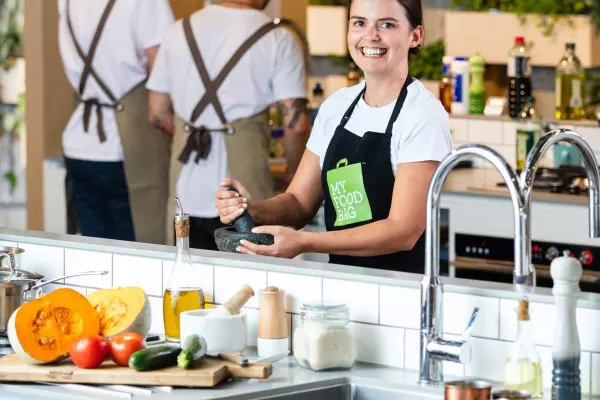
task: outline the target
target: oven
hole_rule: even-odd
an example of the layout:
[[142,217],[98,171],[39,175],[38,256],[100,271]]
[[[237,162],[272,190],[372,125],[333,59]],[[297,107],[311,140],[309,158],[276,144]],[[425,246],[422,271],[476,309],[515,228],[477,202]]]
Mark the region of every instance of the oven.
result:
[[[460,278],[489,281],[512,283],[514,267],[514,240],[510,238],[460,233],[454,233],[454,245],[455,257],[450,263],[450,275]],[[542,287],[552,288],[553,284],[549,268],[553,259],[562,255],[564,251],[569,251],[570,255],[579,259],[583,267],[583,272],[580,287],[582,291],[600,293],[600,247],[532,240],[532,261],[536,270],[537,286]]]

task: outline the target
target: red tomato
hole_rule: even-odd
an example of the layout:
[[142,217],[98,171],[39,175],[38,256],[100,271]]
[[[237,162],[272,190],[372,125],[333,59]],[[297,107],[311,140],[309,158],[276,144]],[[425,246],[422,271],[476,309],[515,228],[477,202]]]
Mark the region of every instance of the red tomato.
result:
[[94,368],[100,365],[107,358],[109,351],[109,344],[105,338],[97,335],[97,336],[84,337],[77,340],[71,345],[70,357],[75,364],[81,368]]
[[111,359],[115,364],[123,366],[128,366],[128,363],[130,356],[139,350],[146,348],[145,339],[139,334],[132,332],[126,332],[119,335],[112,337],[109,342]]

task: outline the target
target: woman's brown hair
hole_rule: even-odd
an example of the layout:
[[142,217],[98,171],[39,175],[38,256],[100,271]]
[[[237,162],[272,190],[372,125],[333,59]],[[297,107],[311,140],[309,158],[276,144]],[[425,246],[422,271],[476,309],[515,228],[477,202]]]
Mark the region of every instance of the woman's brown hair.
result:
[[[404,9],[407,17],[412,30],[416,29],[419,25],[423,26],[423,17],[422,0],[396,0]],[[409,49],[409,59],[418,58],[420,54],[421,50],[422,44],[420,44],[416,47]],[[348,7],[350,8],[353,0],[348,0]]]

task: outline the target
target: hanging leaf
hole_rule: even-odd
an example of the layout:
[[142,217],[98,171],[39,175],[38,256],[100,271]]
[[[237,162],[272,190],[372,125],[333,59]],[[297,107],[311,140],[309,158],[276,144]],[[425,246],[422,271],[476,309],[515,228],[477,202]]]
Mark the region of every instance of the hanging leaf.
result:
[[9,171],[4,174],[4,179],[8,181],[11,194],[15,192],[14,191],[16,188],[17,182],[17,178],[14,172],[15,171]]

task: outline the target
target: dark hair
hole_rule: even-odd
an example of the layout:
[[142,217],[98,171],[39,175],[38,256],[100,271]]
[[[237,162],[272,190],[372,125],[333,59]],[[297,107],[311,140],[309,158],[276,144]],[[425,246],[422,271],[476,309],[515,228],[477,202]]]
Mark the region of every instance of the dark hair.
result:
[[[413,30],[419,26],[419,25],[423,26],[423,15],[422,0],[397,0],[404,9],[408,20]],[[422,46],[421,42],[417,47],[413,48],[409,48],[409,61],[420,56]],[[348,13],[350,13],[350,7],[352,3],[352,0],[348,0]]]

